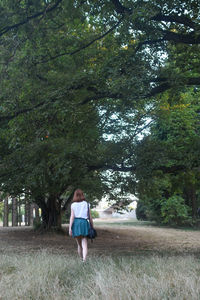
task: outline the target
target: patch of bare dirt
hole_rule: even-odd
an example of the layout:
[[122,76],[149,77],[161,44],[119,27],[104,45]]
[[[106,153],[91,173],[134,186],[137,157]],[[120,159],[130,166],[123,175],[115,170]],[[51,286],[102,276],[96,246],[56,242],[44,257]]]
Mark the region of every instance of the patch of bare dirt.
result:
[[[92,244],[89,240],[89,249],[90,253],[101,255],[102,254],[118,254],[151,253],[183,253],[200,254],[200,231],[186,231],[177,229],[163,228],[147,226],[117,226],[98,224],[97,228],[98,236]],[[68,228],[64,227],[66,233],[65,235],[48,233],[40,234],[35,233],[31,227],[12,227],[6,228],[0,227],[0,253],[17,252],[24,253],[33,252],[44,249],[57,253],[74,253],[76,247],[76,243],[74,239],[68,236]]]

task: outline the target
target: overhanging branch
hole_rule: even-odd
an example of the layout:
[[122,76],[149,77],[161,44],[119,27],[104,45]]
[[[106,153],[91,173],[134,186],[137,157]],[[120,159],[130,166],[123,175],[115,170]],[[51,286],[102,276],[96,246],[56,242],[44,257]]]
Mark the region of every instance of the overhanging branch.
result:
[[[151,80],[151,82],[161,82],[161,84],[151,89],[151,91],[145,95],[139,95],[133,98],[131,97],[130,101],[135,100],[142,98],[143,99],[152,97],[157,95],[173,87],[171,83],[166,79],[168,78],[156,78]],[[98,93],[98,90],[95,95],[86,97],[83,101],[78,104],[80,105],[84,105],[90,102],[90,101],[94,101],[102,99],[123,99],[123,95],[121,94],[116,94],[107,92],[103,93]],[[11,115],[0,116],[0,122],[3,121],[8,121],[13,119],[22,114],[33,111],[34,110],[43,106],[44,105],[54,101],[56,99],[52,99],[47,102],[43,101],[32,107],[26,108],[23,109],[18,111]],[[196,77],[192,78],[187,78],[183,79],[183,80],[185,86],[189,86],[200,85],[200,77]]]
[[173,14],[174,15],[166,15],[159,13],[151,18],[151,20],[156,21],[172,22],[174,23],[181,24],[194,29],[198,27],[199,27],[199,25],[192,21],[192,20],[185,16],[181,16]]
[[46,63],[50,61],[54,60],[60,57],[62,57],[66,55],[70,55],[70,56],[78,53],[83,50],[87,48],[91,45],[97,41],[102,39],[119,26],[119,25],[122,21],[124,17],[122,16],[117,23],[113,26],[107,31],[101,35],[95,38],[89,42],[85,44],[81,47],[73,51],[69,52],[65,52],[58,54],[54,56],[52,56],[48,59],[40,61],[41,62],[36,62],[36,65],[42,63]]
[[199,34],[195,34],[194,32],[186,34],[180,34],[169,31],[163,31],[163,37],[156,39],[151,40],[151,39],[140,42],[139,43],[135,49],[134,52],[137,53],[137,51],[141,49],[142,46],[147,45],[154,45],[159,44],[165,42],[173,42],[178,43],[189,44],[193,45],[200,44],[200,36]]
[[0,30],[0,37],[6,33],[12,30],[12,29],[16,29],[32,20],[33,19],[37,18],[52,11],[56,8],[58,7],[58,6],[62,1],[63,0],[59,0],[52,6],[48,7],[48,6],[42,11],[35,14],[31,16],[27,16],[24,20],[18,23],[8,26],[7,26]]
[[73,190],[67,199],[66,199],[64,204],[62,208],[62,212],[65,212],[73,197],[73,195],[75,191],[75,189],[73,189]]
[[200,43],[200,36],[199,34],[195,34],[195,32],[193,32],[186,34],[181,34],[170,31],[165,31],[164,33],[163,40],[168,41],[172,41],[176,43],[192,44],[192,45]]
[[115,94],[107,92],[103,93],[97,93],[96,95],[87,97],[80,103],[80,105],[84,105],[90,102],[91,101],[103,99],[107,98],[112,99],[119,99],[123,97],[123,96],[119,94]]
[[105,164],[100,165],[88,166],[88,168],[90,171],[99,170],[109,170],[116,171],[125,172],[136,171],[136,167],[134,166],[127,167],[122,165],[120,166]]
[[121,4],[119,0],[111,0],[111,1],[113,4],[117,13],[123,14],[128,12],[129,13],[133,12],[132,11],[132,9],[126,7]]
[[13,119],[20,115],[25,113],[30,112],[44,105],[45,103],[45,101],[44,101],[40,103],[39,103],[36,105],[32,107],[26,108],[23,109],[18,111],[11,115],[1,116],[0,117],[0,122],[3,121],[8,121]]

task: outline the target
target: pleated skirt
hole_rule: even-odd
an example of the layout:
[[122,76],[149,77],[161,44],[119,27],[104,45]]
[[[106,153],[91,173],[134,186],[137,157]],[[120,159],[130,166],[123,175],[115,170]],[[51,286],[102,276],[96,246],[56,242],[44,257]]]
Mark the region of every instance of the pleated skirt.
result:
[[72,226],[72,236],[75,237],[82,236],[86,236],[88,235],[89,225],[88,221],[86,219],[80,218],[75,218]]

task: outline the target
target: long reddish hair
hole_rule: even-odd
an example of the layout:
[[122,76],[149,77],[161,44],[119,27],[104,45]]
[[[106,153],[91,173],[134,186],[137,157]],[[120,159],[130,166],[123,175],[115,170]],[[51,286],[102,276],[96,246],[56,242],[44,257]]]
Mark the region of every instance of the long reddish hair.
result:
[[73,202],[81,202],[85,200],[85,197],[83,191],[80,189],[76,189],[78,190],[75,190],[73,197],[72,203]]

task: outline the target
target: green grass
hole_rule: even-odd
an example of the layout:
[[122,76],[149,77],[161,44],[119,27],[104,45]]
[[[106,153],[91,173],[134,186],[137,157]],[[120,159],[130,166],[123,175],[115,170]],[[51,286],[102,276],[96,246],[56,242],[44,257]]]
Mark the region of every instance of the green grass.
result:
[[138,227],[145,226],[156,226],[156,223],[152,221],[140,221],[133,219],[135,220],[123,220],[122,222],[122,220],[111,222],[106,222],[106,219],[105,222],[97,222],[99,221],[95,222],[94,220],[95,226],[106,226],[108,226],[106,225],[115,226],[140,226]]
[[25,300],[34,299],[62,300],[67,299],[74,300],[72,299],[121,300],[132,299],[141,300],[178,299],[196,300],[200,299],[200,259],[191,255],[183,256],[152,256],[148,257],[144,256],[133,256],[129,257],[117,256],[113,258],[110,256],[91,256],[86,263],[82,263],[76,256],[70,255],[56,255],[46,251],[42,251],[37,253],[21,255],[11,254],[0,254],[0,299],[6,300],[15,299]]
[[150,226],[164,228],[170,228],[179,229],[187,231],[200,231],[200,224],[198,225],[190,226],[186,225],[180,226],[172,226],[163,224],[159,224],[154,221],[140,221],[135,219],[133,220],[122,220],[111,222],[106,222],[106,219],[105,222],[95,222],[94,220],[95,227],[98,226],[134,226],[141,227],[146,226]]

